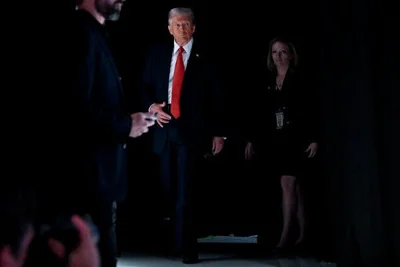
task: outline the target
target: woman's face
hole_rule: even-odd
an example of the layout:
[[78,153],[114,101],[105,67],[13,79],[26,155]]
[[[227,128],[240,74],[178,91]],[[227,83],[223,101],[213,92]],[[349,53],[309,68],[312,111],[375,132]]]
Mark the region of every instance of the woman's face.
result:
[[279,42],[275,42],[272,46],[272,58],[276,67],[288,67],[292,59],[292,55],[290,54],[288,45],[284,43],[277,41]]

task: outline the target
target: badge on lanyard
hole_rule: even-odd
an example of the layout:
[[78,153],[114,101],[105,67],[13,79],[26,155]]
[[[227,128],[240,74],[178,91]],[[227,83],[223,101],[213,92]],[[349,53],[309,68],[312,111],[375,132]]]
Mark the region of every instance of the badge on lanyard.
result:
[[282,129],[282,128],[284,125],[284,112],[280,110],[275,113],[276,117],[276,129]]

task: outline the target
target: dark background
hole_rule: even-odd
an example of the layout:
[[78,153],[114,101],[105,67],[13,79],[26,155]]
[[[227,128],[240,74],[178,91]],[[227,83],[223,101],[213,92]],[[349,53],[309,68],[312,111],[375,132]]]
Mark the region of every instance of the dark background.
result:
[[[400,176],[395,168],[395,164],[400,162],[398,155],[399,118],[398,97],[399,79],[397,73],[399,56],[398,47],[399,42],[394,31],[396,17],[393,7],[381,2],[355,0],[345,1],[322,0],[305,3],[301,1],[269,1],[257,4],[250,2],[217,6],[212,1],[172,2],[161,4],[128,1],[121,21],[110,27],[115,37],[116,55],[127,90],[134,90],[143,61],[144,52],[150,44],[170,38],[167,28],[167,14],[169,9],[177,5],[188,5],[194,8],[198,25],[196,37],[207,41],[211,50],[221,65],[229,107],[231,134],[235,133],[242,123],[235,118],[240,111],[240,92],[246,88],[246,78],[250,75],[256,61],[267,57],[267,42],[278,33],[292,36],[298,48],[302,65],[319,92],[315,107],[321,114],[321,130],[323,134],[320,157],[310,176],[308,187],[309,209],[312,213],[312,221],[316,247],[328,251],[331,244],[334,252],[319,254],[333,256],[348,266],[383,266],[383,262],[399,262],[395,255],[399,234],[398,188]],[[244,179],[237,184],[232,177],[237,173],[234,168],[226,168],[224,176],[213,180],[213,187],[208,186],[208,191],[225,189],[230,193],[232,184],[236,184],[236,194],[228,194],[232,201],[223,201],[214,194],[214,199],[204,201],[210,211],[219,211],[204,216],[209,232],[225,233],[222,227],[231,228],[230,224],[217,223],[235,210],[235,217],[242,219],[238,229],[245,232],[242,226],[252,227],[254,220],[245,210],[228,204],[240,198],[243,205],[261,207],[250,197],[253,179]],[[153,231],[151,227],[143,229],[144,225],[151,225],[151,205],[154,195],[152,180],[147,175],[142,177],[131,177],[130,198],[122,209],[121,221],[128,215],[131,219],[130,229],[133,236]],[[145,142],[132,145],[132,169],[140,165],[145,148]],[[226,157],[225,162],[233,159]]]
[[[323,141],[320,156],[309,186],[314,228],[315,246],[327,251],[332,243],[333,253],[318,253],[333,256],[341,266],[400,266],[398,243],[400,239],[399,175],[397,166],[399,162],[399,84],[398,65],[399,59],[398,12],[393,3],[384,1],[344,0],[288,1],[266,1],[256,4],[252,1],[226,4],[208,1],[180,1],[163,3],[128,1],[120,21],[109,25],[115,53],[126,90],[134,106],[137,102],[136,88],[146,49],[155,42],[168,39],[167,14],[170,8],[181,5],[194,7],[197,18],[197,38],[205,39],[221,65],[229,105],[232,134],[241,124],[234,118],[240,111],[240,91],[245,89],[247,75],[251,74],[252,65],[245,65],[267,55],[267,41],[277,34],[285,33],[293,36],[299,49],[302,64],[309,76],[314,77],[319,99],[314,105],[320,110]],[[130,176],[129,197],[119,210],[119,237],[124,249],[138,249],[147,235],[154,231],[154,202],[156,198],[155,176],[147,174]],[[247,218],[235,229],[252,232],[254,218],[229,203],[241,198],[245,206],[252,202],[249,195],[237,190],[237,195],[231,193],[228,200],[221,201],[212,192],[204,203],[212,203],[220,208],[216,210],[223,214],[238,210],[236,217]],[[131,170],[143,167],[144,163],[155,162],[153,157],[148,151],[147,140],[145,136],[130,144]],[[210,222],[203,228],[210,232],[222,232],[231,226],[221,219],[221,214],[210,213],[204,220]],[[233,183],[232,173],[226,170],[226,174],[208,190],[226,188],[231,192],[231,184],[242,185],[247,189],[252,187],[251,179]]]
[[[261,179],[269,179],[265,169],[263,176],[248,172],[253,168],[248,165],[246,173],[243,165],[244,145],[240,139],[240,132],[245,120],[242,116],[243,108],[248,105],[241,102],[248,87],[248,80],[259,62],[267,58],[269,41],[278,34],[288,35],[295,43],[301,58],[301,66],[312,75],[311,81],[314,88],[318,91],[317,76],[312,69],[317,67],[315,62],[318,58],[318,47],[316,43],[316,15],[309,12],[307,16],[300,11],[307,6],[292,1],[284,4],[268,3],[265,9],[258,4],[214,6],[210,1],[171,2],[157,4],[140,2],[127,1],[120,21],[108,24],[112,38],[114,51],[125,88],[133,109],[139,105],[137,91],[137,86],[144,61],[144,57],[149,46],[157,42],[172,41],[167,28],[168,11],[173,7],[181,5],[192,7],[195,13],[197,27],[195,37],[207,44],[210,52],[219,65],[226,95],[229,131],[225,152],[218,158],[206,163],[205,171],[198,188],[200,203],[200,235],[227,235],[233,232],[237,234],[248,235],[257,234],[260,228],[268,228],[260,225],[260,217],[270,217],[271,222],[280,217],[280,213],[271,211],[269,207],[260,201],[266,201],[264,196],[278,190],[256,191],[260,187]],[[120,239],[122,243],[133,246],[131,237],[136,240],[139,247],[143,247],[146,240],[152,240],[151,236],[157,235],[155,220],[158,196],[157,180],[158,172],[156,158],[149,153],[148,136],[135,140],[130,146],[132,176],[130,176],[129,199],[121,205],[119,218],[121,235],[126,241]],[[324,228],[327,220],[326,203],[321,199],[326,189],[326,182],[321,171],[320,163],[313,166],[314,173],[309,173],[308,194],[310,201],[319,199],[317,203],[325,203],[321,206],[310,207],[310,216],[316,213],[311,210],[318,210],[319,216],[311,221],[317,228]],[[149,163],[152,167],[151,174],[141,175],[135,173],[138,167]],[[279,225],[275,225],[272,231],[279,232]],[[275,201],[279,206],[280,196],[276,195]],[[315,106],[319,111],[319,103],[317,99]],[[310,186],[319,186],[317,191]],[[322,221],[322,226],[315,223]],[[331,241],[324,241],[328,246]],[[305,46],[306,42],[312,46]]]

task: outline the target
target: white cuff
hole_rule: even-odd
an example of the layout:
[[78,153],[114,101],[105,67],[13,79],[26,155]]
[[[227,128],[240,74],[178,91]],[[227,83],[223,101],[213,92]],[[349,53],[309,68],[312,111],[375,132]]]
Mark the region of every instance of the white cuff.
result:
[[151,109],[154,104],[155,103],[151,104],[149,108],[148,107],[148,112],[151,112]]

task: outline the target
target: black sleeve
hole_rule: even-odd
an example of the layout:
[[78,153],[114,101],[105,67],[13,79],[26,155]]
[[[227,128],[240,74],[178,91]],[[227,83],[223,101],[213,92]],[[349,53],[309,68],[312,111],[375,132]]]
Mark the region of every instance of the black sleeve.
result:
[[298,101],[302,102],[298,104],[301,105],[302,115],[302,119],[301,126],[304,130],[306,141],[309,143],[315,142],[319,142],[320,136],[320,112],[318,88],[309,80],[305,74],[297,75],[297,81],[299,84],[299,93],[301,93],[301,97],[298,97]]
[[93,89],[98,81],[96,75],[97,62],[94,47],[95,35],[84,27],[77,25],[72,31],[75,42],[73,48],[74,54],[72,58],[70,70],[71,70],[69,89],[69,96],[71,100],[70,106],[72,117],[79,123],[78,126],[84,128],[89,137],[106,140],[107,142],[120,143],[125,143],[129,137],[132,121],[128,114],[117,114],[113,111],[104,110],[92,101],[92,97]]
[[141,104],[142,105],[140,105],[143,110],[148,111],[150,107],[154,102],[154,89],[152,85],[153,62],[154,47],[152,47],[148,52],[146,56],[144,67],[141,77],[139,89]]
[[211,122],[211,127],[210,132],[213,137],[227,137],[227,127],[225,111],[225,99],[224,92],[222,88],[222,84],[221,77],[219,70],[216,64],[210,62],[210,71],[209,75],[210,79],[211,95],[211,107],[212,111]]

